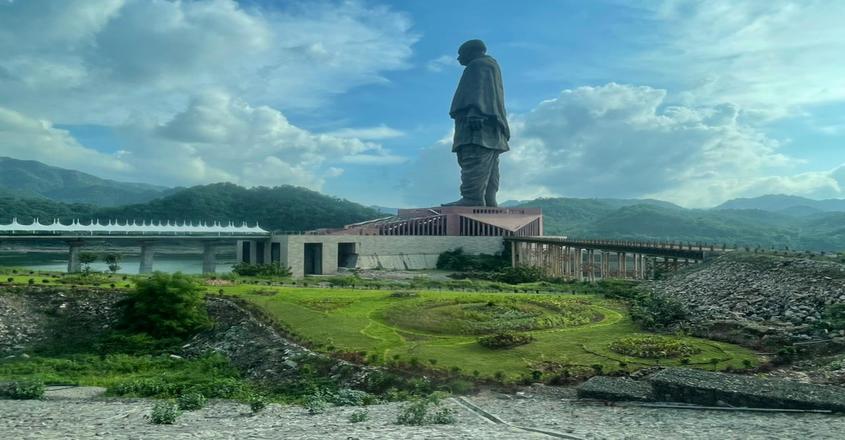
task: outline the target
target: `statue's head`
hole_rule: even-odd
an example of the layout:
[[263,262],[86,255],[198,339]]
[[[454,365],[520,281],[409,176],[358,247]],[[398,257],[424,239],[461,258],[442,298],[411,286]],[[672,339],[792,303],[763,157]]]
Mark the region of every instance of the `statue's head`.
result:
[[472,61],[486,54],[487,47],[482,40],[474,39],[465,42],[460,47],[458,51],[458,61],[461,65],[466,66]]

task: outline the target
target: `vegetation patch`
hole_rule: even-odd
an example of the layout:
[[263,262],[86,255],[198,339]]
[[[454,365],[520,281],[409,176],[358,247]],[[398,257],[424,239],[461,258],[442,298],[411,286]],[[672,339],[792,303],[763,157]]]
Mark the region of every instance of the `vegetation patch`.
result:
[[324,298],[314,298],[302,301],[302,304],[313,310],[324,312],[335,310],[349,306],[354,300],[351,298],[338,298],[326,297]]
[[[643,331],[630,318],[626,304],[600,295],[493,292],[454,292],[418,290],[417,296],[399,300],[383,290],[294,288],[271,286],[281,293],[273,296],[251,294],[248,286],[223,287],[225,294],[234,295],[256,305],[270,319],[276,320],[294,340],[317,350],[355,362],[383,366],[415,376],[445,379],[453,385],[410,384],[390,372],[371,375],[364,387],[369,392],[387,397],[398,389],[418,394],[425,390],[466,389],[460,383],[484,381],[511,383],[527,381],[557,383],[568,383],[602,373],[628,372],[650,365],[682,365],[681,358],[657,359],[627,357],[607,349],[612,342]],[[701,349],[701,353],[689,357],[689,365],[714,368],[709,359],[716,358],[718,369],[743,368],[746,361],[756,366],[761,360],[750,350],[734,345],[693,338],[683,340]],[[492,350],[479,344],[477,338],[500,333],[529,333],[534,339],[531,343],[504,350]],[[321,311],[308,307],[313,301],[334,297],[348,306]],[[627,282],[592,286],[599,293],[617,293],[626,289]],[[580,291],[588,287],[578,282],[567,286]],[[302,387],[302,395],[314,390]]]
[[155,403],[149,416],[150,422],[154,424],[174,424],[179,416],[180,412],[177,403],[167,400],[161,401]]
[[32,380],[21,380],[4,383],[0,383],[0,398],[19,400],[23,400],[42,399],[45,392],[45,387],[43,382]]
[[618,339],[612,342],[609,347],[612,351],[620,354],[642,358],[657,359],[672,358],[684,356],[691,356],[700,353],[701,349],[690,343],[678,338],[653,335],[645,336],[634,336]]
[[527,344],[533,341],[535,339],[530,334],[516,333],[511,333],[499,333],[492,335],[482,337],[478,339],[479,344],[490,349],[505,349]]
[[401,328],[435,334],[460,335],[484,335],[498,332],[525,331],[573,327],[587,324],[603,319],[600,313],[592,307],[588,300],[567,298],[539,299],[496,297],[484,297],[480,296],[474,298],[432,299],[399,304],[386,310],[383,316],[386,322]]

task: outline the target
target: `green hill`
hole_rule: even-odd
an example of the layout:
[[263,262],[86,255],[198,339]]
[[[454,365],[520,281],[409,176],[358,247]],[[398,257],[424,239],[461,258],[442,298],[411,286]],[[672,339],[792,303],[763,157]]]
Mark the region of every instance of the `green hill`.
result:
[[0,188],[8,195],[14,195],[26,198],[43,198],[66,203],[84,203],[102,206],[114,206],[129,203],[141,203],[160,197],[169,189],[165,187],[138,183],[128,183],[105,179],[77,171],[49,166],[37,161],[20,160],[0,156]]
[[251,224],[257,222],[264,228],[270,230],[300,231],[326,227],[339,227],[343,225],[379,217],[378,211],[352,202],[328,196],[302,188],[292,186],[244,188],[230,183],[221,183],[181,189],[170,195],[145,203],[114,207],[98,207],[82,204],[68,204],[42,199],[30,199],[0,194],[0,222],[8,223],[15,216],[23,223],[28,223],[36,216],[44,223],[58,217],[67,222],[74,218],[86,219],[151,220],[203,221],[210,222],[247,221]]
[[845,250],[845,213],[835,212],[822,212],[801,216],[755,209],[685,209],[672,204],[649,201],[609,201],[598,199],[545,198],[522,203],[518,206],[543,208],[545,235],[562,235],[584,238],[679,241],[768,247],[834,251]]

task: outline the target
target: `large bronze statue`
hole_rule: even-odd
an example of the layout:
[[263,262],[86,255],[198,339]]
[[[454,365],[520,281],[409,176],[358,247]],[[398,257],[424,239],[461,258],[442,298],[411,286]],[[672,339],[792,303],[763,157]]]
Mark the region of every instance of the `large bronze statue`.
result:
[[465,68],[452,101],[450,115],[455,121],[455,130],[452,151],[456,153],[461,170],[461,199],[442,206],[497,206],[496,196],[499,186],[499,154],[509,150],[508,142],[510,135],[504,104],[504,92],[500,69],[497,62],[486,53],[486,45],[480,40],[470,40],[460,46],[458,60]]

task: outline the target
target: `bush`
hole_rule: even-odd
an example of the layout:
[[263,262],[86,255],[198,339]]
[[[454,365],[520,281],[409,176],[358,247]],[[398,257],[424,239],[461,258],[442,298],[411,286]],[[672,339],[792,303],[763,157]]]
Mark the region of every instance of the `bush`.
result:
[[267,405],[267,400],[263,396],[255,394],[257,395],[251,395],[248,400],[248,403],[253,414],[257,414],[265,409]]
[[661,336],[650,335],[648,336],[633,336],[618,339],[611,343],[609,347],[612,351],[625,355],[643,358],[671,358],[681,356],[688,356],[700,353],[701,349],[681,339]]
[[436,265],[437,269],[445,270],[464,271],[497,271],[505,268],[511,265],[510,257],[507,253],[492,255],[483,254],[479,255],[466,255],[461,247],[451,251],[446,251],[440,254]]
[[149,417],[152,424],[174,424],[180,413],[177,405],[171,401],[161,401],[155,403]]
[[27,400],[42,399],[45,392],[45,387],[43,383],[38,381],[25,380],[23,381],[16,381],[5,383],[0,383],[0,398],[4,398],[18,400]]
[[655,329],[664,328],[687,318],[687,312],[684,306],[679,302],[671,298],[647,293],[641,293],[633,297],[631,308],[631,315],[634,320],[640,323],[646,328]]
[[255,276],[278,277],[291,277],[291,272],[289,268],[281,266],[277,264],[254,264],[242,262],[232,266],[232,272],[242,276]]
[[359,423],[368,420],[368,411],[366,410],[357,410],[350,414],[349,421],[352,423]]
[[188,411],[199,410],[206,406],[207,400],[203,394],[196,392],[189,392],[179,396],[177,400],[178,406],[180,410]]
[[389,295],[390,298],[414,298],[419,296],[417,292],[411,291],[396,291],[398,292],[394,292]]
[[324,398],[323,393],[316,393],[309,396],[304,401],[303,405],[310,415],[322,414],[328,406],[328,402]]
[[833,304],[829,305],[824,309],[820,323],[823,328],[830,330],[845,330],[845,304],[840,303],[838,304]]
[[360,406],[371,400],[371,396],[367,392],[351,389],[341,389],[336,392],[331,394],[329,398],[333,404],[340,406]]
[[[455,419],[450,408],[445,407],[441,407],[439,399],[436,393],[424,398],[415,398],[403,405],[400,409],[396,423],[401,425],[420,426],[427,424],[447,424],[454,423]],[[433,409],[437,410],[432,414],[429,412]]]
[[123,309],[120,327],[132,331],[146,333],[158,338],[171,336],[184,337],[211,324],[203,301],[203,289],[189,277],[177,272],[172,275],[156,272],[151,278],[137,281],[135,291],[126,299],[119,302]]
[[485,336],[478,338],[478,343],[483,346],[492,349],[505,349],[527,344],[533,341],[535,339],[529,334],[504,332],[500,332],[493,335]]

